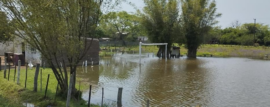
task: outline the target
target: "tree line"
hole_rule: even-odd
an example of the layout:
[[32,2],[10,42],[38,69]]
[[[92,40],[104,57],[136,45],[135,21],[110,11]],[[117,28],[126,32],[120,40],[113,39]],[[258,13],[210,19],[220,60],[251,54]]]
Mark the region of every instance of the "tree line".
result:
[[269,46],[270,44],[270,29],[268,25],[258,24],[250,23],[246,23],[241,25],[229,27],[222,29],[220,27],[216,27],[211,30],[208,35],[206,39],[205,37],[205,43],[216,44],[221,44],[240,45],[260,45]]

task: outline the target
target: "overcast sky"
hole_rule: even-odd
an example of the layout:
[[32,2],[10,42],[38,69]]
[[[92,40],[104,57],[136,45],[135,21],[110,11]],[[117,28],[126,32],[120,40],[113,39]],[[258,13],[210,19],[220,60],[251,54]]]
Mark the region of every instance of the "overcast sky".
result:
[[[254,23],[254,20],[255,18],[257,23],[262,23],[268,25],[270,25],[270,0],[216,0],[217,6],[217,12],[222,13],[222,15],[221,17],[217,19],[219,21],[218,26],[221,26],[222,28],[226,27],[230,27],[232,24],[232,22],[234,22],[238,20],[241,24],[246,23]],[[136,7],[140,9],[143,8],[144,4],[143,0],[128,0],[128,1],[133,3],[137,6]],[[124,10],[130,12],[135,12],[135,9],[125,3],[124,2],[121,6],[121,10]]]

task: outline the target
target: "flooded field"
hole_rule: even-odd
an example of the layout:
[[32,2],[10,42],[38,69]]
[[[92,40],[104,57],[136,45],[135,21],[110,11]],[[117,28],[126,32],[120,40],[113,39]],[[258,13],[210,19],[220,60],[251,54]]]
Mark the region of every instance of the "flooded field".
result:
[[[160,59],[151,54],[145,54],[140,65],[139,62],[139,56],[132,54],[125,54],[123,55],[116,55],[110,58],[101,58],[100,65],[84,67],[78,67],[78,76],[84,78],[85,81],[92,85],[92,93],[91,102],[97,104],[101,104],[102,94],[102,88],[104,88],[104,104],[112,106],[116,104],[118,88],[123,86],[123,91],[122,102],[124,107],[139,107],[146,106],[146,100],[150,100],[150,106],[170,107],[185,106],[198,106],[196,105],[211,107],[265,107],[270,106],[269,98],[270,100],[270,61],[264,60],[259,60],[244,58],[204,58],[200,57],[195,60],[191,60],[184,57],[177,59],[172,59],[168,60]],[[86,90],[83,93],[83,99],[87,101],[89,92],[90,91]]]

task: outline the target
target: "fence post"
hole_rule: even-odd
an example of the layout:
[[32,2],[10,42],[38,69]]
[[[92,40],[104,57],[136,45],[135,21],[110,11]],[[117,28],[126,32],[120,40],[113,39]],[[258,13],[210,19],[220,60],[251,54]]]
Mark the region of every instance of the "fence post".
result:
[[27,62],[25,66],[26,66],[26,71],[25,84],[25,89],[27,87],[26,82],[27,84],[27,71],[28,67],[27,66],[28,65]]
[[17,67],[15,62],[15,66],[14,77],[14,81],[15,83],[16,73],[16,69]]
[[18,67],[17,80],[17,84],[20,84],[19,79],[20,81],[20,70],[21,62],[22,61],[18,60]]
[[56,98],[58,90],[59,83],[58,82],[56,89],[55,98],[54,99],[54,103],[56,100]]
[[122,107],[122,92],[123,88],[122,87],[118,89],[117,103],[117,107]]
[[90,84],[89,92],[88,105],[88,107],[90,107],[91,103],[90,105],[91,93],[91,88],[92,86]]
[[80,83],[82,82],[79,82],[79,90],[78,99],[78,103],[80,100]]
[[34,78],[34,92],[37,92],[37,86],[38,82],[36,81],[38,81],[38,77],[40,64],[37,64]]
[[10,72],[10,63],[8,63],[9,68],[8,75],[8,80],[9,82]]
[[146,107],[149,107],[149,100],[147,100],[147,104]]
[[104,93],[104,88],[102,88],[102,96],[101,107],[103,107],[103,103]]
[[43,98],[46,98],[48,85],[50,76],[50,74],[48,74],[47,82],[45,92],[45,97]]
[[2,58],[0,56],[0,71],[2,70],[2,66],[1,68],[2,64]]
[[42,91],[42,69],[40,69],[40,91]]
[[73,78],[74,74],[71,74],[70,77],[70,81],[68,90],[67,97],[66,107],[69,107],[71,96],[72,88],[73,82],[74,76]]
[[7,58],[5,56],[4,60],[5,60],[4,73],[4,78],[6,78],[6,72],[7,60],[6,61]]

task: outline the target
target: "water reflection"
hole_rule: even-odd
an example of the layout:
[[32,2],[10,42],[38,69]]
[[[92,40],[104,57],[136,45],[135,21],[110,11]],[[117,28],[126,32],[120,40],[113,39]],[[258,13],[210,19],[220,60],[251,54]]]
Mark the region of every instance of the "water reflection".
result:
[[[270,84],[269,86],[270,80],[267,75],[269,75],[268,66],[270,62],[259,60],[240,58],[199,58],[195,60],[191,60],[186,58],[166,60],[167,61],[153,57],[146,57],[142,59],[142,64],[137,63],[139,62],[138,56],[126,55],[125,54],[120,56],[115,55],[113,58],[102,58],[99,66],[88,67],[86,72],[81,69],[81,71],[78,75],[84,78],[91,84],[94,85],[92,95],[91,102],[97,103],[101,103],[101,88],[104,87],[104,91],[105,103],[116,103],[118,87],[123,87],[123,106],[126,107],[133,106],[137,107],[146,105],[146,100],[150,99],[150,106],[169,106],[198,106],[196,105],[213,107],[240,106],[269,106],[270,104],[267,99],[270,99]],[[88,98],[88,91],[85,91],[83,97],[86,101]]]

